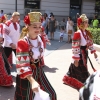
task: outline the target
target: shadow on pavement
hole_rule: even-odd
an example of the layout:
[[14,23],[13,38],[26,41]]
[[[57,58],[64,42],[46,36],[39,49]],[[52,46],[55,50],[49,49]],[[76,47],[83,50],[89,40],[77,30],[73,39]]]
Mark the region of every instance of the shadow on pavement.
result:
[[60,70],[59,69],[54,67],[52,68],[49,67],[45,65],[44,69],[43,67],[44,72],[56,73],[56,70]]
[[[12,87],[1,87],[0,85],[0,100],[14,100],[15,87],[15,85],[10,86]],[[15,84],[15,77],[13,77],[13,80]]]

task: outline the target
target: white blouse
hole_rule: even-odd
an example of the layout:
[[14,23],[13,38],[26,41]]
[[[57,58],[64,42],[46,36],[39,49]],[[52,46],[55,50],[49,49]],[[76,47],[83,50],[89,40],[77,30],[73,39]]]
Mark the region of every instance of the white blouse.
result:
[[69,21],[67,21],[66,30],[68,34],[68,30],[72,30],[73,32],[73,22],[71,20],[70,22],[72,25],[69,24]]
[[[77,31],[80,32],[81,39],[80,44],[82,46],[86,46],[87,45],[87,41],[86,40],[83,36],[82,32],[79,30]],[[84,32],[84,35],[86,35],[86,32]]]
[[38,38],[34,40],[29,39],[32,44],[34,47],[32,48],[33,54],[34,52],[33,57],[34,59],[38,59],[38,58],[40,55],[40,53],[38,45],[38,40],[41,44],[41,49],[42,47],[43,51],[41,54],[42,57],[44,54],[44,50],[43,43],[39,35]]

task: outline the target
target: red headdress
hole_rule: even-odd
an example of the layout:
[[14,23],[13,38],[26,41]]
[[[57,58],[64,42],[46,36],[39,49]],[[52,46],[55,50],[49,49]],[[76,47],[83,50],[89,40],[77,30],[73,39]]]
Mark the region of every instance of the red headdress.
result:
[[30,12],[30,14],[29,12],[27,16],[25,16],[24,21],[24,23],[30,25],[28,24],[33,24],[35,22],[41,22],[41,15],[43,15],[39,12]]
[[84,14],[82,14],[77,20],[77,24],[79,28],[80,26],[83,22],[88,20],[87,16]]
[[30,20],[28,14],[26,17],[25,15],[24,22],[24,23],[29,25],[30,24]]
[[78,27],[82,24],[82,20],[83,19],[79,18],[78,17],[77,22]]

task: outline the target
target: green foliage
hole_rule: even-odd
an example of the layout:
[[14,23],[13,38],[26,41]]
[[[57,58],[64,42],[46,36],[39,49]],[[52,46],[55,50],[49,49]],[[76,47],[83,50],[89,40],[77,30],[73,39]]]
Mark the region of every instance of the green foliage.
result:
[[94,43],[100,45],[100,28],[93,28],[89,27],[88,29],[92,34]]

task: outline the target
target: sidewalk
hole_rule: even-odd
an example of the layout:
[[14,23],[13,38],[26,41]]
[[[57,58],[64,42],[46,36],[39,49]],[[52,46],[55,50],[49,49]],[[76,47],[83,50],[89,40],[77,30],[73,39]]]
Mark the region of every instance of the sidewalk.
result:
[[[71,44],[67,44],[66,42],[59,43],[58,41],[59,37],[59,33],[55,33],[55,39],[57,40],[52,41],[51,40],[52,44],[51,46],[47,46],[46,52],[45,55],[45,63],[47,67],[44,67],[44,69],[45,73],[48,78],[48,79],[54,88],[57,94],[57,98],[59,98],[56,100],[79,100],[78,97],[78,91],[77,91],[74,89],[68,86],[63,84],[62,81],[63,76],[65,75],[68,70],[69,66],[71,62],[72,51],[71,50]],[[15,65],[12,70],[12,73],[14,82],[14,86],[10,87],[11,88],[0,87],[0,100],[14,100],[15,84],[15,78],[16,74]],[[98,65],[94,58],[94,56],[90,54],[89,56],[90,56],[92,62],[96,69],[100,69],[100,65]],[[89,62],[88,61],[89,68],[89,72],[92,73],[93,73],[93,71],[91,67]],[[97,52],[97,53],[100,59],[100,52]],[[66,39],[66,37],[63,38],[65,39],[64,42]],[[14,60],[15,62],[15,59]]]
[[[56,100],[79,100],[78,97],[78,91],[77,91],[74,89],[68,86],[63,84],[62,81],[63,76],[65,75],[68,70],[69,66],[71,62],[72,51],[71,50],[71,44],[66,44],[64,45],[57,50],[53,52],[53,53],[48,56],[45,57],[45,62],[48,67],[45,67],[44,70],[49,80],[56,91],[58,99]],[[93,64],[96,69],[98,70],[100,69],[100,65],[96,62],[93,55],[91,54],[89,54],[89,58],[90,57]],[[93,71],[91,67],[89,62],[88,61],[88,66],[90,74],[91,73],[93,73]],[[97,52],[97,53],[100,59],[100,52]]]

